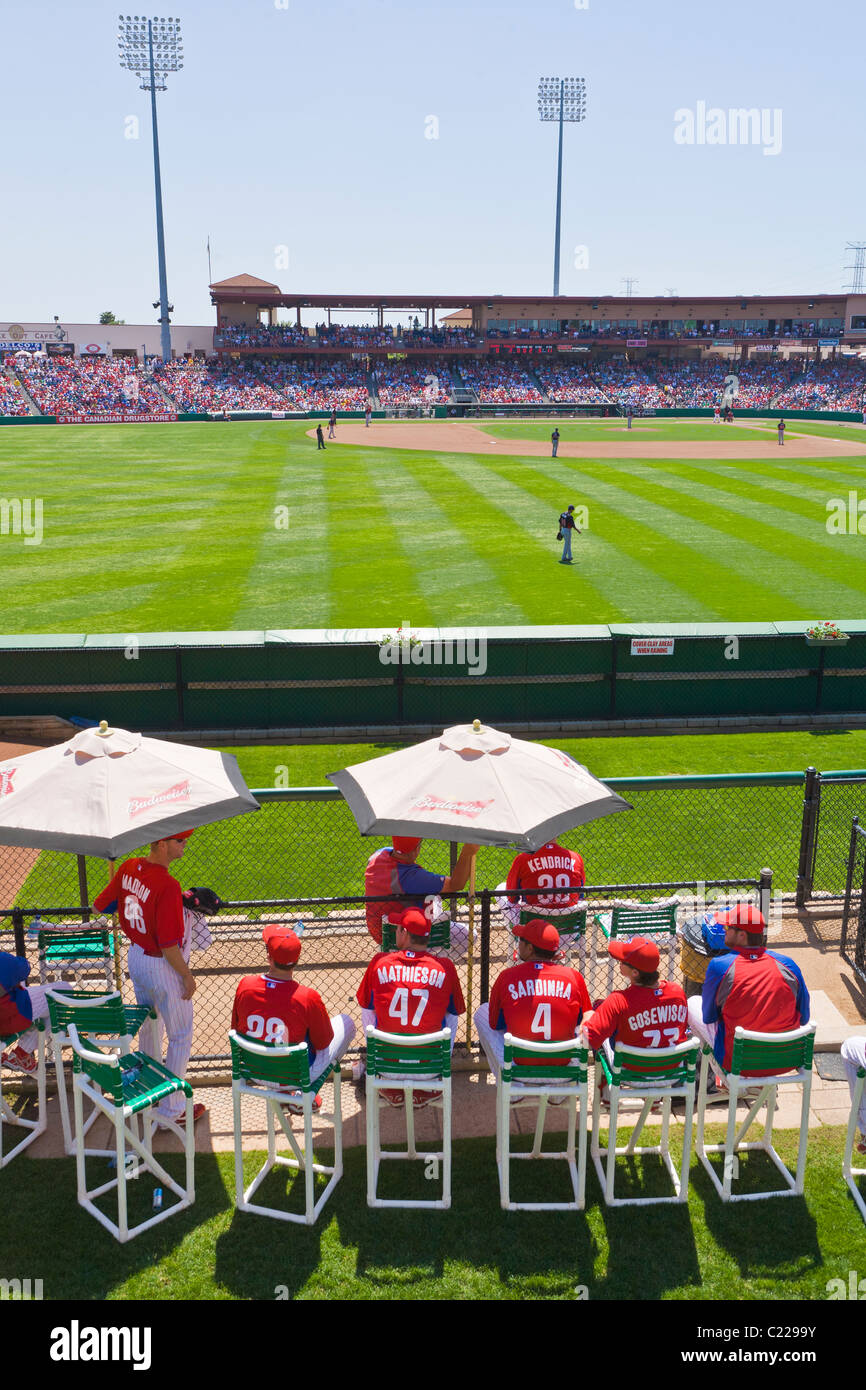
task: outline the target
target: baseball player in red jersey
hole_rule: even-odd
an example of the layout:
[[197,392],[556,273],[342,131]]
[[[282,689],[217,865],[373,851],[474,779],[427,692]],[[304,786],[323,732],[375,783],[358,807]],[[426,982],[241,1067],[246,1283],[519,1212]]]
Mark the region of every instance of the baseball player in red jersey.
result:
[[[459,979],[454,964],[449,958],[431,955],[425,946],[430,932],[430,922],[422,911],[412,908],[404,912],[396,931],[396,951],[375,955],[366,971],[357,995],[364,1028],[373,1027],[388,1033],[415,1035],[438,1032],[447,1026],[451,1032],[453,1049],[459,1018],[466,1008]],[[395,1090],[380,1093],[393,1105],[404,1104],[404,1092]],[[420,1107],[437,1098],[437,1093],[417,1093],[414,1099],[415,1106]]]
[[514,929],[519,941],[519,963],[502,972],[495,981],[488,1004],[481,1007],[474,1016],[475,1027],[494,1075],[498,1077],[504,1060],[504,1035],[507,1031],[517,1037],[536,1042],[554,1042],[576,1037],[580,1023],[591,1006],[585,981],[579,972],[556,961],[560,940],[559,933],[552,924],[539,917]]
[[[609,1061],[613,1062],[613,1044],[618,1041],[628,1046],[642,1049],[674,1047],[689,1037],[687,1001],[683,989],[675,983],[659,981],[659,951],[655,942],[636,936],[627,942],[614,940],[609,943],[609,954],[620,961],[622,973],[627,982],[626,988],[615,991],[584,1019],[580,1032],[594,1052],[603,1046]],[[604,1093],[607,1087],[602,1084],[602,1103],[606,1103]]]
[[[308,1050],[311,1080],[316,1080],[327,1067],[339,1061],[348,1049],[355,1034],[355,1024],[347,1014],[329,1017],[319,992],[294,980],[293,973],[301,954],[302,942],[294,931],[281,924],[268,924],[261,933],[268,952],[269,968],[264,974],[245,976],[237,986],[232,1015],[232,1029],[248,1038],[283,1046],[305,1042]],[[301,1103],[287,1107],[295,1113],[302,1113]],[[316,1095],[313,1108],[321,1109],[321,1095]]]
[[[184,1078],[192,1046],[193,1022],[192,996],[197,984],[182,951],[185,929],[181,887],[168,871],[169,865],[183,856],[188,838],[193,832],[189,830],[151,844],[149,856],[126,860],[93,903],[98,912],[117,912],[120,926],[130,940],[127,966],[138,1004],[155,1008],[162,1020],[169,1041],[164,1065],[175,1075]],[[158,1112],[160,1124],[184,1124],[185,1107],[184,1094],[179,1092],[161,1101]],[[139,1034],[140,1049],[161,1062],[161,1033],[149,1019]],[[206,1107],[198,1102],[193,1108],[194,1123],[206,1113]]]
[[[538,907],[541,914],[551,909],[564,909],[576,907],[581,899],[585,876],[584,862],[580,855],[554,842],[548,842],[536,851],[518,854],[512,864],[504,887],[511,902],[518,902],[522,896],[530,908]],[[527,891],[533,894],[527,898]]]
[[[371,855],[365,870],[365,894],[371,897],[380,897],[388,893],[412,895],[417,900],[412,906],[423,907],[425,898],[463,889],[469,878],[472,861],[478,849],[477,845],[466,843],[459,856],[453,873],[449,876],[432,873],[417,865],[416,860],[422,842],[421,838],[394,836],[391,845]],[[365,908],[368,931],[379,946],[382,942],[382,918],[397,921],[409,905],[405,902],[369,902]],[[453,949],[465,950],[468,940],[468,929],[452,922],[451,937]]]

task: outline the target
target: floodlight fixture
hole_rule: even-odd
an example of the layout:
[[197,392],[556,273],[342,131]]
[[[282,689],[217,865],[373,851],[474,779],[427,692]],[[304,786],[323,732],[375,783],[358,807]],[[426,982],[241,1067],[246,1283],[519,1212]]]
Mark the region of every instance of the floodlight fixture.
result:
[[153,306],[160,309],[161,349],[163,360],[168,361],[171,357],[170,313],[173,309],[168,300],[156,99],[156,91],[166,91],[166,75],[183,69],[183,52],[180,20],[176,17],[152,17],[119,15],[117,37],[120,66],[134,73],[140,80],[140,88],[151,93],[151,104],[159,279],[159,301]]
[[581,77],[564,78],[560,77],[546,77],[539,80],[537,99],[539,119],[543,122],[559,122],[555,241],[553,290],[554,297],[559,295],[562,163],[563,153],[563,123],[580,123],[586,118],[586,80]]

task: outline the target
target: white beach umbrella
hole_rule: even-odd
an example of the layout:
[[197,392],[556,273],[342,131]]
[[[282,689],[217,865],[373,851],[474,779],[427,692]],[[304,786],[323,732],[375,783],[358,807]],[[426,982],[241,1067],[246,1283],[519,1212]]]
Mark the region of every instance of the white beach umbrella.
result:
[[533,851],[568,829],[632,806],[564,752],[520,739],[475,722],[448,728],[438,737],[328,775],[328,779],[341,790],[363,835],[409,834],[431,839],[460,840],[491,845],[511,844]]
[[0,762],[0,844],[24,846],[115,859],[150,842],[190,829],[260,808],[244,781],[234,757],[211,750],[145,737],[138,733],[110,727],[103,720],[98,729],[85,729],[67,742]]

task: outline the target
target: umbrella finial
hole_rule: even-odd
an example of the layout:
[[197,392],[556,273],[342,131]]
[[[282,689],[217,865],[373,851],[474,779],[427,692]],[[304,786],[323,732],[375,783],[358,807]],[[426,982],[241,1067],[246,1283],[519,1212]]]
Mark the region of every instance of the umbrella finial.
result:
[[103,736],[107,736],[109,729],[107,721],[103,719],[104,720],[100,720],[98,733]]
[[481,722],[478,718],[474,718],[472,727],[474,732],[480,732],[482,727]]

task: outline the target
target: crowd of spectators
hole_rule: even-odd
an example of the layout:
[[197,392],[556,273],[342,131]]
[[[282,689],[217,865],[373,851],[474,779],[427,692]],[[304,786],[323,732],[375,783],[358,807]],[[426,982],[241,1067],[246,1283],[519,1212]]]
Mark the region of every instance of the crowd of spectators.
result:
[[609,397],[593,378],[586,366],[575,362],[546,361],[534,364],[535,375],[541,384],[544,391],[551,401],[558,403],[603,404],[609,401]]
[[479,402],[483,404],[503,404],[510,403],[533,404],[542,403],[542,394],[532,378],[518,361],[498,358],[494,360],[479,359],[461,360],[458,369],[462,382],[476,392]]
[[452,388],[452,382],[449,370],[446,364],[437,359],[430,359],[420,362],[377,362],[374,371],[376,393],[383,408],[390,409],[407,406],[444,403],[449,400]]
[[300,344],[310,345],[306,328],[287,324],[268,326],[259,324],[254,326],[234,325],[223,325],[217,330],[215,341],[218,346],[257,347],[286,347]]
[[135,362],[120,358],[33,358],[28,361],[18,360],[16,370],[28,392],[42,413],[53,415],[76,414],[90,415],[124,413],[129,414],[165,413],[171,408],[152,378],[141,371]]
[[780,408],[804,410],[834,410],[866,411],[866,361],[858,359],[856,361],[824,362],[813,366],[805,373],[800,372],[794,375],[778,395],[776,403]]
[[11,374],[7,374],[5,368],[0,367],[0,415],[15,416],[24,416],[30,413],[29,407],[21,391],[17,379]]

